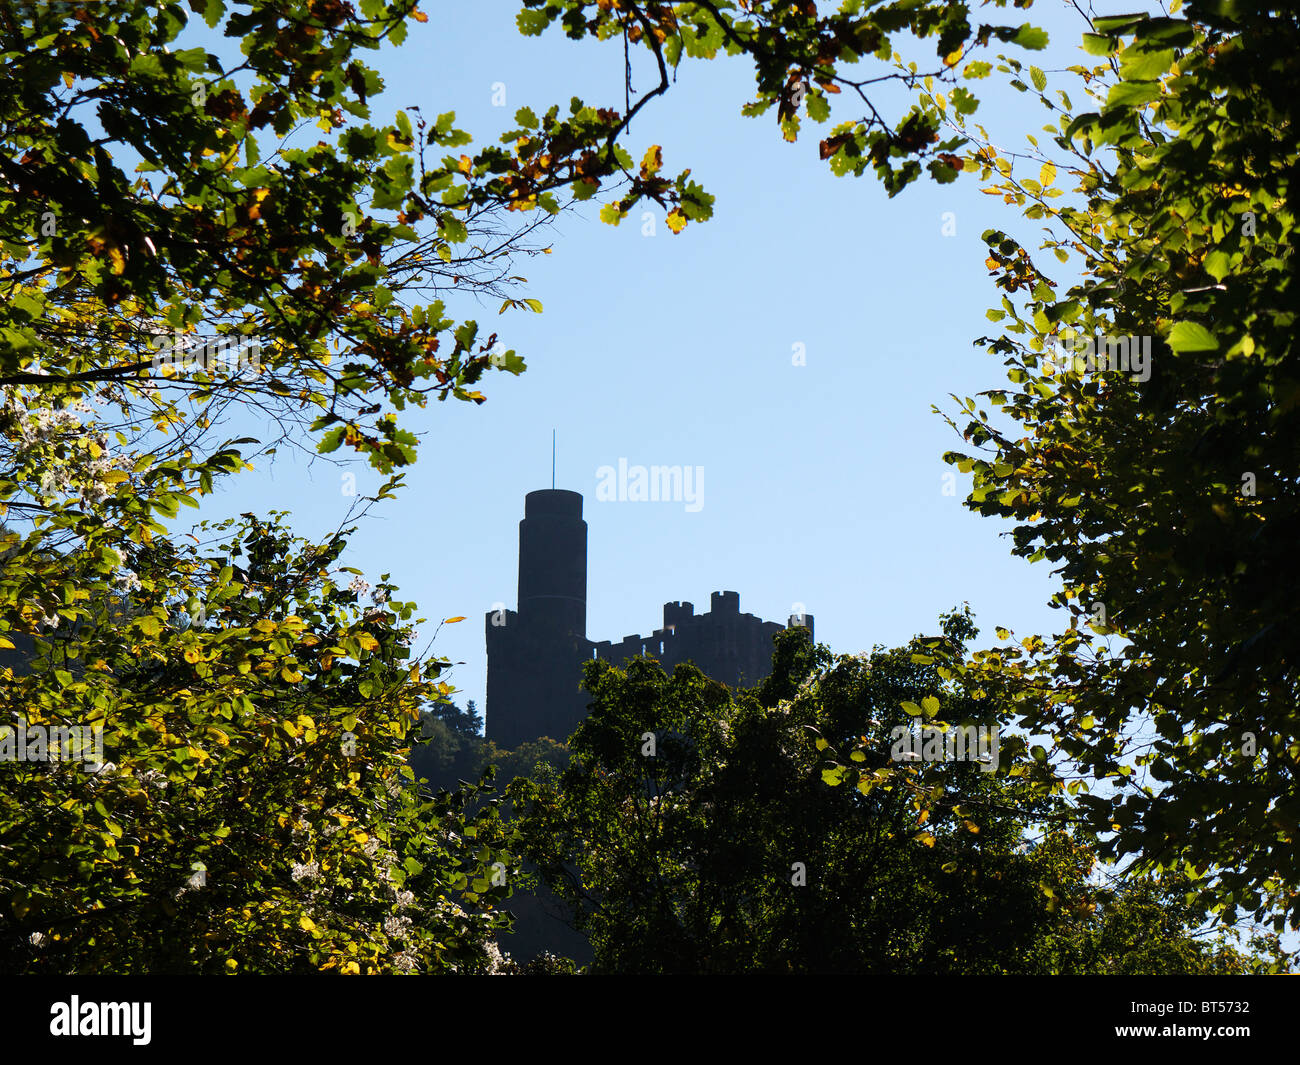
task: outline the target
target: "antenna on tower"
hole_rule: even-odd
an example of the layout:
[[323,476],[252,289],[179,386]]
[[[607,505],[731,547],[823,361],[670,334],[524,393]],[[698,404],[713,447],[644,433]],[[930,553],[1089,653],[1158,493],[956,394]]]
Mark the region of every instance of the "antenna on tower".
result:
[[553,449],[552,490],[555,490],[555,465],[556,443],[556,431],[553,427]]

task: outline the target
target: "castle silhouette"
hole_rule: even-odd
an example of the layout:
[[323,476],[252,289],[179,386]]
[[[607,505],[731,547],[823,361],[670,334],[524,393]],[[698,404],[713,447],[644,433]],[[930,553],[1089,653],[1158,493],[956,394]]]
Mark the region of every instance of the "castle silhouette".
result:
[[[488,612],[485,621],[487,654],[486,737],[507,750],[545,735],[560,741],[568,737],[587,714],[587,695],[579,690],[582,662],[595,658],[619,664],[628,657],[653,654],[669,671],[679,663],[691,662],[712,679],[733,686],[754,686],[770,674],[773,636],[784,627],[740,611],[737,591],[712,592],[709,612],[697,615],[691,602],[664,603],[663,626],[649,636],[631,635],[616,643],[586,639],[587,525],[582,516],[583,497],[577,492],[553,489],[527,493],[524,516],[519,525],[518,611],[500,609]],[[786,627],[805,626],[812,632],[814,618],[792,614]]]

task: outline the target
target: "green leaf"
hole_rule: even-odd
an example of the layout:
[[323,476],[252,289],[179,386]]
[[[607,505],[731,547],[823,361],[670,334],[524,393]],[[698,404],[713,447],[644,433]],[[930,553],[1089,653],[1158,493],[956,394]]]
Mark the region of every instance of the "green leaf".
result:
[[1085,33],[1082,38],[1083,49],[1087,54],[1095,56],[1106,56],[1117,48],[1118,42],[1114,39],[1103,34]]
[[205,21],[209,28],[215,28],[221,20],[225,12],[225,7],[224,0],[205,0],[203,7],[203,16]]
[[1107,109],[1122,108],[1140,108],[1159,98],[1161,89],[1158,82],[1122,82],[1113,86],[1108,95],[1106,103]]
[[444,212],[439,218],[439,228],[447,241],[455,243],[465,242],[468,238],[468,232],[465,223],[450,213]]
[[1167,72],[1172,66],[1176,52],[1172,49],[1153,51],[1146,50],[1141,44],[1134,44],[1125,49],[1120,56],[1120,74],[1125,81],[1144,81],[1158,78]]
[[516,20],[519,31],[526,36],[536,36],[542,34],[552,20],[545,10],[540,11],[524,9],[517,14]]
[[1013,39],[1015,43],[1028,50],[1043,50],[1049,42],[1048,34],[1042,29],[1029,25],[1025,25],[1020,28]]
[[1208,254],[1203,261],[1203,265],[1207,273],[1217,281],[1222,281],[1231,271],[1231,259],[1225,252],[1216,249]]
[[1176,352],[1191,352],[1214,351],[1219,348],[1219,343],[1212,333],[1199,323],[1185,321],[1176,323],[1171,330],[1168,340],[1169,346]]

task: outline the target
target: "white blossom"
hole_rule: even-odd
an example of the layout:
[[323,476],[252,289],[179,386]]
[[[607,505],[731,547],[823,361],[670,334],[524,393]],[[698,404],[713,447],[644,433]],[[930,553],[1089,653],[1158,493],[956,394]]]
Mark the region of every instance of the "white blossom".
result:
[[294,863],[292,867],[291,874],[292,879],[296,882],[306,879],[314,879],[319,875],[320,869],[318,861],[312,861],[308,863]]

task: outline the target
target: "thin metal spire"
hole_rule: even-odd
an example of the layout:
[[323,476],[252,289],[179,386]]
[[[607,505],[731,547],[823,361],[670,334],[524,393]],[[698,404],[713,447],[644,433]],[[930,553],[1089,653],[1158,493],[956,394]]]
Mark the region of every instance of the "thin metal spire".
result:
[[555,458],[556,452],[556,431],[553,427],[553,449],[552,490],[555,490],[555,470],[556,462]]

